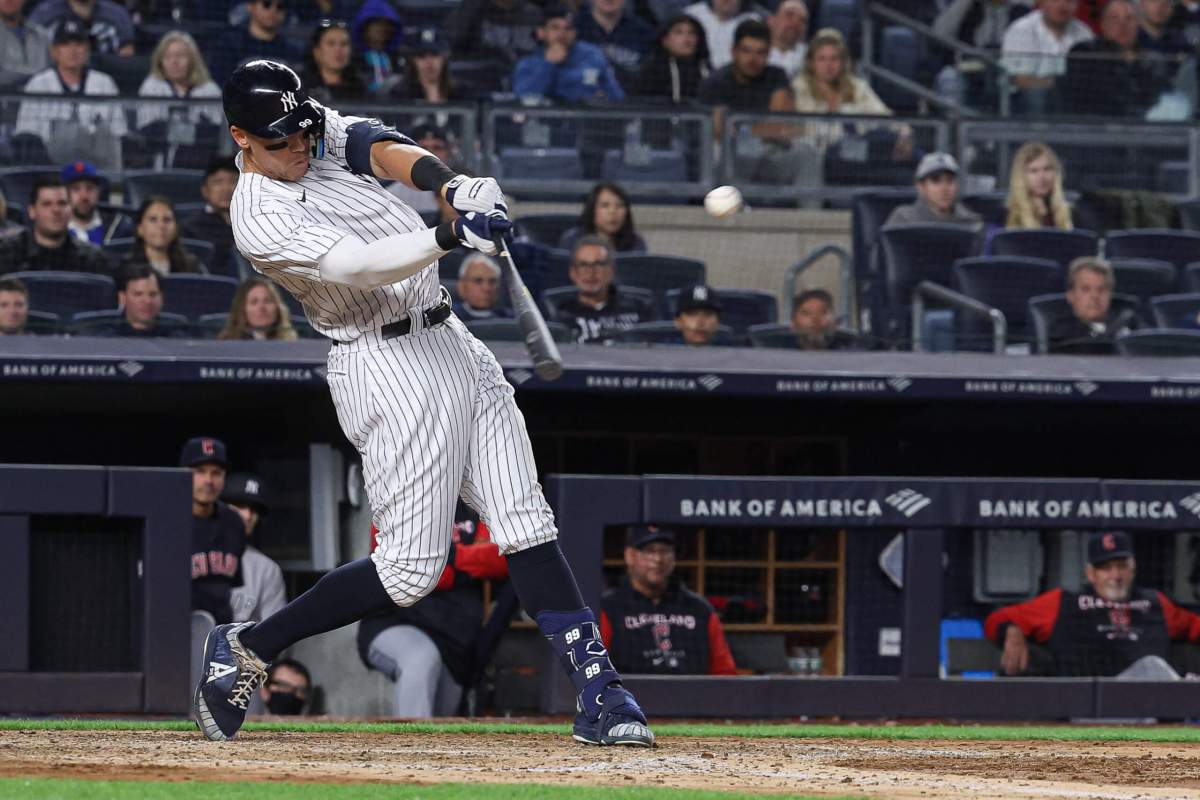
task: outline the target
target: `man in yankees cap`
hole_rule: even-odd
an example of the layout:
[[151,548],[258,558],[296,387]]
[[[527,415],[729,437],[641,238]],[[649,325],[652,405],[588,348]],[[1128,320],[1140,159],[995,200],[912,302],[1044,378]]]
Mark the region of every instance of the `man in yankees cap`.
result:
[[254,535],[262,518],[268,511],[265,486],[258,475],[247,473],[233,473],[227,477],[221,499],[240,516],[245,528],[246,545],[242,560],[242,584],[233,588],[231,598],[233,622],[260,621],[285,607],[287,600],[281,567],[254,545]]
[[[456,504],[460,496],[482,516],[503,556],[522,604],[554,648],[578,692],[573,737],[585,743],[651,746],[655,740],[643,713],[611,664],[591,610],[587,608],[559,547],[553,516],[540,488],[525,423],[494,355],[454,316],[438,278],[437,259],[459,245],[496,255],[496,240],[511,229],[502,192],[494,179],[457,174],[407,137],[377,120],[345,116],[312,100],[291,68],[269,61],[253,61],[236,69],[224,87],[224,104],[241,174],[230,209],[236,245],[253,267],[298,297],[312,326],[332,340],[326,376],[342,429],[361,456],[379,544],[371,556],[329,571],[313,588],[264,621],[217,626],[205,646],[207,673],[195,690],[192,715],[207,738],[227,741],[240,729],[251,693],[264,681],[266,666],[292,643],[394,607],[414,604],[434,589],[448,559]],[[382,188],[379,179],[396,180],[417,190],[437,192],[460,216],[428,230],[415,211]]]

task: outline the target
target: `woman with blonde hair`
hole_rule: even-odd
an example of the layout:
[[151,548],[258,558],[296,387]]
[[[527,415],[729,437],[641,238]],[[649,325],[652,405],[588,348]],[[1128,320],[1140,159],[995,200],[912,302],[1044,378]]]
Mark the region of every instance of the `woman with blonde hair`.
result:
[[227,323],[218,335],[219,340],[297,340],[297,334],[291,323],[287,309],[274,285],[264,277],[254,276],[243,281],[235,293]]
[[[791,82],[797,113],[891,116],[892,112],[881,100],[866,81],[853,74],[853,63],[843,35],[834,28],[823,28],[817,32],[809,43],[802,68]],[[840,123],[823,123],[811,122],[804,125],[806,136],[822,150],[845,137],[847,127]],[[898,125],[895,155],[899,158],[906,158],[912,154],[911,131],[906,125]]]
[[[151,56],[151,69],[138,91],[139,97],[178,99],[221,99],[221,90],[212,79],[195,40],[187,32],[171,31],[161,37]],[[136,126],[140,129],[153,122],[170,119],[174,111],[166,102],[139,104]],[[184,111],[188,122],[195,123],[203,121],[218,125],[224,125],[224,119],[219,102],[210,106],[206,104],[192,104]]]
[[1053,228],[1068,230],[1073,228],[1071,208],[1065,197],[1062,185],[1062,165],[1055,152],[1046,144],[1039,142],[1026,142],[1015,154],[1010,173],[1009,191],[1006,203],[1007,211],[1006,229]]

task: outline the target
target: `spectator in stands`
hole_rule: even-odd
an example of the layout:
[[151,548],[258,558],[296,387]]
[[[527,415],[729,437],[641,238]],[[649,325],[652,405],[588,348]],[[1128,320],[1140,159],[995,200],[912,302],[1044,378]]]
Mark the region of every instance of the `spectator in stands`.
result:
[[454,304],[453,311],[461,320],[468,321],[484,319],[507,318],[511,316],[505,309],[499,307],[501,272],[499,265],[490,257],[482,253],[474,252],[464,258],[460,266],[457,289],[460,300]]
[[7,89],[22,84],[31,77],[49,66],[50,36],[38,26],[27,20],[22,12],[27,0],[0,0],[0,87]]
[[111,0],[44,0],[30,13],[30,22],[55,35],[62,25],[69,22],[77,25],[87,35],[96,53],[129,56],[134,54],[134,25],[129,13],[124,6]]
[[[507,563],[492,540],[488,526],[461,502],[455,512],[450,559],[433,591],[415,605],[396,608],[361,621],[356,639],[361,659],[368,667],[380,671],[395,682],[395,716],[421,718],[456,714],[463,689],[469,689],[478,677],[475,652],[484,611],[481,581],[507,578]],[[377,531],[372,525],[372,551],[377,543]]]
[[258,58],[270,59],[294,65],[301,61],[302,55],[297,47],[280,33],[287,16],[288,0],[249,0],[247,7],[249,14],[247,25],[221,38],[219,46],[210,53],[210,66],[213,79],[221,86],[236,67],[246,61]]
[[803,68],[807,49],[806,41],[808,28],[809,12],[805,0],[782,0],[767,20],[771,35],[771,47],[768,64],[782,69],[790,80]]
[[135,217],[135,241],[132,249],[121,265],[148,265],[160,274],[193,273],[203,273],[208,271],[194,256],[184,250],[181,243],[173,205],[169,199],[161,196],[152,196],[143,202]]
[[1067,110],[1074,114],[1106,116],[1143,116],[1157,101],[1167,85],[1167,77],[1154,69],[1159,63],[1151,64],[1141,58],[1137,50],[1138,34],[1137,15],[1131,0],[1109,0],[1101,14],[1101,38],[1076,44],[1070,51],[1064,85],[1064,99]]
[[[207,66],[196,42],[188,33],[171,30],[160,39],[151,56],[150,71],[138,90],[139,97],[182,100],[203,99],[220,100],[222,91],[211,78]],[[172,107],[164,103],[138,103],[137,126],[139,130],[156,121],[178,118],[193,124],[205,122],[224,127],[226,121],[219,105],[192,104]]]
[[1114,340],[1119,335],[1137,325],[1136,313],[1131,308],[1120,312],[1113,311],[1111,304],[1115,280],[1111,264],[1097,257],[1085,256],[1074,260],[1069,264],[1066,296],[1070,310],[1059,318],[1051,321],[1048,333],[1050,353],[1111,354],[1115,352]]
[[[1021,603],[999,609],[985,618],[985,636],[1003,649],[1000,665],[1005,675],[1041,673],[1064,677],[1087,676],[1139,679],[1180,679],[1167,660],[1171,641],[1200,642],[1200,616],[1173,603],[1162,591],[1135,587],[1136,563],[1129,535],[1120,531],[1092,533],[1087,539],[1086,586],[1081,593],[1058,588]],[[1047,649],[1050,663],[1036,664],[1027,641],[1032,640]]]
[[1006,203],[1008,211],[1006,225],[1008,229],[1054,228],[1069,230],[1073,228],[1071,208],[1064,195],[1063,186],[1062,166],[1055,152],[1048,146],[1040,142],[1026,142],[1015,154],[1010,172],[1009,191]]
[[1168,24],[1170,29],[1181,34],[1187,43],[1190,49],[1194,50],[1200,46],[1200,0],[1177,0]]
[[662,26],[656,43],[647,57],[643,60],[633,94],[640,97],[653,98],[668,98],[676,104],[691,100],[697,96],[701,84],[709,75],[708,51],[703,29],[694,18],[682,13],[671,18]]
[[1192,50],[1182,32],[1169,24],[1176,4],[1173,0],[1140,0],[1138,5],[1139,23],[1137,46],[1140,51],[1157,53],[1170,59],[1176,64]]
[[643,252],[647,250],[646,244],[635,228],[630,197],[620,185],[612,182],[601,182],[594,185],[584,200],[583,207],[578,224],[564,231],[558,243],[560,249],[571,250],[580,237],[587,235],[603,238],[615,252]]
[[1021,17],[1011,24],[1005,33],[1002,45],[1002,60],[1017,90],[1016,97],[1026,112],[1037,114],[1057,110],[1060,102],[1055,92],[1057,79],[1066,72],[1066,55],[1076,44],[1093,40],[1094,36],[1091,29],[1075,17],[1077,0],[1040,0],[1039,9]]
[[[402,200],[422,215],[437,212],[439,222],[451,222],[459,215],[438,192],[417,190],[397,181],[387,187],[388,191]],[[416,143],[453,168],[462,161],[452,144],[453,138],[450,133],[440,126],[426,123],[419,123],[405,131]]]
[[601,596],[600,635],[617,670],[627,674],[649,673],[735,675],[736,667],[716,611],[705,598],[691,591],[675,573],[676,557],[675,535],[671,529],[649,526],[633,528],[627,536],[624,557],[627,573]]
[[368,88],[352,62],[352,44],[347,23],[341,20],[321,19],[313,30],[309,40],[309,46],[304,58],[304,68],[301,74],[302,81],[309,93],[324,103],[335,104],[346,102],[362,101],[366,96]]
[[112,265],[100,249],[77,240],[67,232],[70,213],[67,190],[58,177],[41,177],[34,181],[27,210],[30,226],[18,234],[0,240],[0,273],[36,270],[60,270],[98,273],[108,275],[112,274]]
[[260,698],[269,714],[280,716],[297,716],[305,714],[312,687],[312,681],[309,671],[301,662],[288,658],[276,659],[267,669],[267,679],[259,689]]
[[353,20],[353,42],[366,67],[367,91],[374,95],[384,95],[390,92],[400,80],[395,54],[402,40],[402,21],[397,11],[385,0],[366,0]]
[[123,312],[123,320],[112,329],[111,335],[122,337],[143,338],[158,338],[179,336],[186,332],[163,323],[160,317],[163,305],[163,299],[157,272],[146,263],[128,265],[119,270],[117,281],[117,300]]
[[24,283],[15,278],[0,278],[0,336],[24,334],[28,318],[29,309],[28,290]]
[[267,340],[292,341],[297,339],[297,334],[291,322],[287,308],[274,284],[265,278],[256,275],[245,279],[239,286],[235,294],[227,321],[217,338],[221,340]]
[[124,238],[132,235],[132,227],[129,218],[121,212],[110,210],[100,211],[99,206],[102,190],[108,182],[89,161],[77,161],[62,167],[61,178],[67,189],[71,212],[68,228],[69,233],[80,241],[102,246],[115,238]]
[[272,615],[288,603],[281,567],[254,545],[254,534],[261,520],[268,512],[264,484],[259,476],[246,473],[235,473],[227,477],[220,499],[239,515],[245,527],[246,544],[241,563],[241,584],[232,587],[231,598],[232,617],[234,622],[260,621]]
[[698,96],[699,101],[707,105],[717,105],[740,111],[793,111],[793,99],[787,78],[782,69],[768,65],[770,45],[770,32],[766,24],[754,17],[738,25],[731,54],[731,60],[711,74],[701,86]]
[[708,346],[712,344],[719,330],[722,306],[717,292],[704,284],[697,284],[685,288],[681,293],[674,319],[674,323],[679,333],[680,343],[689,346]]
[[614,282],[615,260],[611,246],[604,238],[586,234],[576,241],[572,254],[569,270],[570,278],[579,291],[575,294],[558,298],[550,310],[554,319],[576,327],[579,342],[599,342],[610,338],[614,333],[653,319],[652,305],[635,296],[623,294]]
[[[219,500],[229,465],[224,442],[211,437],[196,437],[186,442],[181,451],[179,466],[192,469],[192,512],[193,518],[191,560],[192,609],[209,613],[218,625],[232,622],[231,594],[245,547],[245,527],[237,513]],[[154,272],[148,271],[143,280],[156,281]]]
[[634,14],[626,13],[626,0],[588,0],[579,11],[575,21],[579,40],[598,46],[614,69],[623,86],[631,87],[644,58],[650,52],[655,36],[654,30]]
[[464,0],[446,18],[443,27],[455,56],[464,59],[485,59],[497,62],[498,68],[505,72],[511,70],[518,60],[539,50],[535,32],[542,22],[542,14],[537,5],[527,0]]
[[393,94],[408,100],[421,101],[433,104],[444,104],[461,99],[458,89],[451,77],[449,67],[449,49],[445,39],[436,29],[428,28],[419,31],[409,52],[402,82],[393,90]]
[[8,217],[8,205],[3,193],[3,189],[0,189],[0,239],[16,235],[23,231],[24,227]]
[[[790,82],[795,103],[789,110],[809,114],[837,114],[891,116],[892,112],[875,93],[867,82],[854,75],[851,55],[842,33],[826,27],[815,34],[808,46],[802,71]],[[857,124],[810,122],[802,126],[805,140],[822,151],[842,139],[850,131],[861,133],[864,127]],[[892,154],[895,160],[906,160],[912,156],[912,133],[907,125],[897,125]]]
[[558,102],[573,103],[602,100],[620,101],[625,99],[624,91],[616,79],[612,66],[599,48],[586,42],[577,41],[572,13],[563,6],[547,9],[542,24],[535,32],[542,47],[541,51],[525,57],[519,61],[513,73],[512,84],[514,93],[521,97],[539,97]]
[[900,206],[893,210],[884,225],[909,224],[947,223],[978,229],[982,228],[982,218],[959,202],[958,163],[949,153],[935,152],[925,155],[918,165],[914,178],[918,197],[915,202]]
[[685,7],[683,12],[697,20],[703,28],[710,56],[711,67],[715,70],[719,70],[731,64],[737,42],[736,34],[741,24],[748,20],[762,21],[766,15],[760,7],[751,0],[700,0]]
[[934,31],[944,37],[956,40],[981,49],[996,51],[1001,49],[1005,32],[1012,23],[1029,12],[1033,0],[951,0],[938,15],[932,25]]
[[[14,129],[15,133],[31,133],[41,138],[53,155],[58,147],[71,148],[78,153],[89,140],[103,138],[112,142],[126,132],[127,127],[123,109],[118,105],[103,105],[74,101],[25,100],[21,103]],[[108,74],[88,68],[91,53],[87,30],[74,20],[66,20],[56,28],[50,52],[54,67],[43,70],[29,79],[22,90],[27,94],[52,94],[78,96],[112,96],[118,94],[117,84]],[[102,132],[110,135],[102,138]]]
[[214,245],[211,268],[214,273],[221,274],[232,272],[231,262],[234,243],[229,210],[239,173],[233,159],[228,157],[220,157],[210,162],[206,169],[200,193],[206,204],[205,209],[184,219],[180,224],[181,235],[185,238],[207,241]]
[[859,340],[852,332],[838,328],[835,316],[833,299],[829,292],[822,289],[810,289],[802,292],[795,297],[791,321],[791,329],[796,334],[797,349],[817,351],[834,350],[838,351],[863,349]]

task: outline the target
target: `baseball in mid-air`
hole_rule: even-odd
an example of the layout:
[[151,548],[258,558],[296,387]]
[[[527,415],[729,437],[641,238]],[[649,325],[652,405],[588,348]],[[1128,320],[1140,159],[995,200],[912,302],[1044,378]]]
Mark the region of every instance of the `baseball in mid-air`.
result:
[[718,218],[725,218],[737,213],[743,208],[743,198],[741,192],[735,186],[725,185],[712,189],[706,196],[704,200],[704,207],[711,216]]

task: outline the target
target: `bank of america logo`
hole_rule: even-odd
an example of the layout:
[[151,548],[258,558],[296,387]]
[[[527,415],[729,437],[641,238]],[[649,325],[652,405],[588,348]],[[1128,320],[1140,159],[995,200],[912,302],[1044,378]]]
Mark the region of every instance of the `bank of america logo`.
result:
[[509,380],[517,385],[521,385],[533,377],[533,373],[527,370],[521,369],[516,369],[509,372]]
[[707,374],[698,378],[697,381],[702,387],[711,392],[720,387],[723,383],[722,379],[715,375]]
[[900,376],[888,378],[887,383],[893,390],[899,393],[903,392],[912,385],[912,380],[906,377]]
[[1200,518],[1200,491],[1184,498],[1180,501],[1180,505],[1182,506],[1194,515]]
[[[889,496],[885,500],[886,504],[903,513],[906,517],[911,518],[920,511],[932,503],[932,499],[911,489],[902,489]],[[1200,493],[1198,493],[1198,501],[1200,501]]]
[[1074,383],[1075,389],[1082,395],[1086,397],[1096,391],[1100,387],[1096,384],[1089,381],[1082,381]]
[[144,369],[143,365],[135,361],[126,361],[118,364],[117,369],[128,377],[133,378]]

